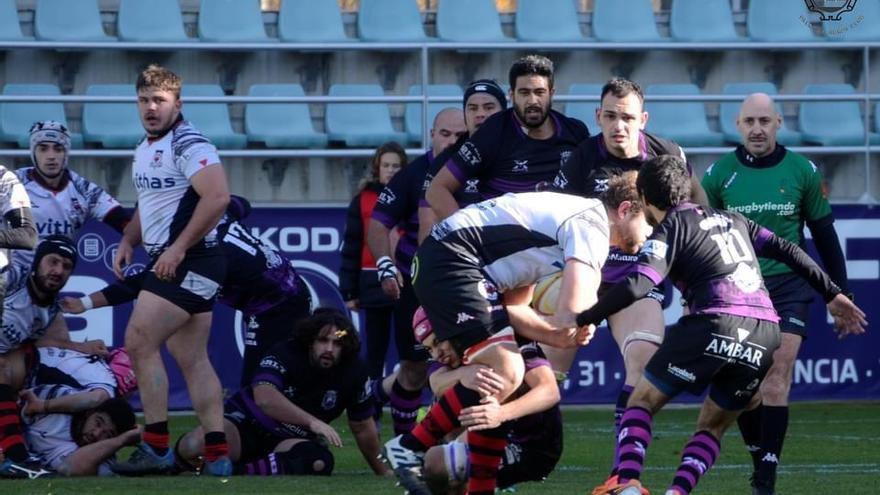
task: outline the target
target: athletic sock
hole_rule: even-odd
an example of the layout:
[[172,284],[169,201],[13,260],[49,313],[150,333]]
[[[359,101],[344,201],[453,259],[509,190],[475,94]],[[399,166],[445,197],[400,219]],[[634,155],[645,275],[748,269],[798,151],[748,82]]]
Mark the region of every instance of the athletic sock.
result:
[[507,434],[509,429],[505,424],[493,429],[478,431],[468,431],[467,438],[469,453],[470,474],[467,493],[471,495],[494,495],[497,482],[497,477],[507,442]]
[[618,470],[619,483],[624,483],[632,479],[638,480],[643,469],[645,453],[651,441],[652,415],[648,410],[638,407],[629,407],[624,413],[621,423],[621,436],[618,442],[619,461]]
[[758,407],[750,411],[745,411],[741,413],[737,420],[741,435],[748,451],[751,456],[753,464],[753,471],[757,473],[762,455],[761,442],[762,419],[763,413],[763,406],[759,405]]
[[159,456],[163,456],[169,451],[169,437],[168,422],[167,420],[144,425],[143,441]]
[[461,409],[479,404],[480,397],[477,392],[467,388],[459,383],[445,392],[438,401],[434,403],[425,418],[414,427],[410,433],[404,435],[401,440],[401,445],[409,449],[417,451],[425,451],[436,444],[448,433],[461,425],[458,418]]
[[395,435],[409,433],[415,425],[421,403],[421,389],[413,391],[405,389],[400,383],[398,378],[393,383],[390,395],[390,408],[394,431]]
[[20,420],[20,412],[16,400],[16,393],[10,385],[2,384],[0,387],[0,449],[4,454],[6,458],[16,462],[24,462],[28,457],[28,453],[26,448],[24,442]]
[[619,394],[617,400],[614,415],[614,454],[611,475],[617,474],[618,458],[618,445],[617,441],[620,430],[620,426],[624,412],[625,412],[627,403],[634,387],[630,385],[624,385]]
[[229,448],[226,437],[225,432],[221,431],[217,431],[213,432],[209,432],[204,435],[204,440],[205,444],[204,451],[204,457],[207,462],[212,462],[222,457],[225,457],[229,455]]
[[677,490],[683,495],[688,495],[696,486],[701,476],[709,470],[717,459],[720,452],[720,441],[707,431],[700,431],[693,435],[682,452],[681,462],[669,490]]
[[776,474],[789,421],[789,406],[764,406],[762,418],[761,457],[757,472],[756,478],[772,486],[775,482]]

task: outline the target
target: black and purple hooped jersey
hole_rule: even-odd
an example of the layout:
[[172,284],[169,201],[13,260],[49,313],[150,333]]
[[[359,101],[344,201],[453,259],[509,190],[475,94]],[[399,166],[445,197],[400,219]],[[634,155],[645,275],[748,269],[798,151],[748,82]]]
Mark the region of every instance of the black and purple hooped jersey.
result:
[[530,138],[519,122],[513,109],[507,109],[490,117],[444,164],[465,188],[469,180],[479,179],[478,187],[483,199],[493,198],[508,192],[533,192],[551,184],[561,167],[580,143],[589,137],[589,132],[585,124],[579,120],[568,117],[552,109],[547,118],[553,120],[555,132],[551,138],[541,140]]
[[359,358],[347,364],[324,370],[311,365],[308,353],[294,348],[291,342],[285,342],[275,346],[265,354],[254,373],[252,385],[240,390],[227,401],[227,409],[236,409],[250,416],[267,430],[283,437],[310,437],[314,435],[305,426],[283,423],[268,416],[254,401],[253,386],[268,384],[275,388],[294,404],[313,416],[328,424],[337,418],[345,411],[350,421],[360,421],[373,417],[374,405],[366,367]]

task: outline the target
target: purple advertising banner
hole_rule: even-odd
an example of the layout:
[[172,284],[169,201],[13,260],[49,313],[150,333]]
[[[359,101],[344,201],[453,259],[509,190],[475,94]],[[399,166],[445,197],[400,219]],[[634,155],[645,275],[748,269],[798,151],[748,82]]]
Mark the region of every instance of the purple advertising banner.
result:
[[[802,346],[794,372],[793,400],[862,399],[880,399],[880,332],[870,327],[866,335],[838,341],[830,326],[827,313],[817,297],[811,311],[808,338]],[[346,209],[339,207],[302,207],[298,208],[256,208],[245,222],[252,232],[286,253],[306,280],[317,304],[345,309],[337,287],[337,280]],[[856,294],[856,301],[867,313],[869,322],[880,322],[880,309],[874,302],[880,290],[880,208],[857,205],[834,206],[836,226],[846,256],[851,290]],[[600,328],[590,345],[580,350],[563,388],[563,404],[614,403],[624,378],[623,364],[617,347],[606,328]],[[64,291],[77,296],[100,289],[115,279],[111,267],[119,236],[105,225],[89,222],[78,242],[81,261]],[[208,353],[228,394],[238,386],[243,345],[240,313],[218,304],[215,311]],[[102,339],[109,345],[123,345],[125,328],[132,306],[128,304],[114,308],[102,308],[66,318],[74,340]],[[175,409],[190,408],[186,387],[175,364],[165,355],[170,385],[170,406]],[[681,316],[677,293],[665,316],[668,324]],[[141,252],[131,270],[142,269],[147,257]],[[388,370],[392,369],[396,359],[392,345],[389,351]],[[696,400],[686,396],[682,400]]]

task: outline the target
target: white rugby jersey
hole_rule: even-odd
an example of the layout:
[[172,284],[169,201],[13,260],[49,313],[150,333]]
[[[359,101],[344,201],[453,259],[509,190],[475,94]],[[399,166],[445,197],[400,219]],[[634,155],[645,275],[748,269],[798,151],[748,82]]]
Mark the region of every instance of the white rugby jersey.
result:
[[[53,191],[43,186],[36,178],[33,166],[17,170],[16,174],[27,192],[31,203],[32,214],[39,239],[41,240],[51,235],[60,234],[76,240],[79,232],[87,220],[92,219],[103,221],[109,212],[120,206],[119,202],[102,188],[76,173],[68,169],[69,181],[62,191]],[[13,262],[31,266],[34,252],[29,250],[15,250],[13,254]]]
[[505,195],[469,206],[457,212],[434,227],[430,236],[481,266],[500,291],[529,285],[554,272],[561,270],[568,259],[574,258],[600,270],[608,256],[610,232],[605,208],[600,200],[552,192],[531,192]]
[[[71,433],[73,416],[69,414],[52,413],[52,414],[27,416],[22,414],[25,433],[25,439],[29,452],[38,457],[43,465],[53,470],[58,470],[63,461],[80,447],[76,444]],[[32,389],[36,396],[43,400],[52,399],[79,392],[73,388],[62,385],[43,385]],[[100,465],[98,469],[98,475],[111,475],[110,464],[115,457],[115,455]]]
[[[132,180],[138,196],[138,207],[144,248],[153,257],[157,256],[176,239],[191,218],[199,198],[190,182],[191,177],[205,167],[220,162],[215,146],[187,121],[179,121],[163,137],[153,140],[146,138],[136,147],[132,170]],[[216,227],[192,248],[216,246]]]
[[31,388],[42,385],[53,384],[66,385],[76,389],[91,390],[99,389],[106,391],[111,398],[116,396],[116,380],[109,366],[103,358],[73,350],[54,347],[40,347],[38,351],[39,364],[35,372],[31,373]]
[[7,271],[7,290],[3,305],[2,325],[0,325],[0,353],[5,353],[16,348],[22,342],[29,339],[38,339],[44,335],[52,321],[61,311],[57,298],[47,307],[37,306],[33,301],[27,288],[27,281],[30,270],[17,265]]
[[[30,208],[31,204],[28,194],[21,182],[14,173],[0,164],[0,215],[4,216],[11,211],[22,208]],[[0,269],[6,267],[10,262],[8,249],[0,249]],[[0,230],[6,229],[6,221],[0,221]]]

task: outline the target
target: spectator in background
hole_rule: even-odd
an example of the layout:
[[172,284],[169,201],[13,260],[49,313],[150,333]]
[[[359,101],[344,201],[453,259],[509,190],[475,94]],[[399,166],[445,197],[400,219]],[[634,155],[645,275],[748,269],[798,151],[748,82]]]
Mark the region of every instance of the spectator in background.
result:
[[[339,276],[340,291],[349,310],[356,311],[363,309],[365,313],[365,339],[367,343],[367,358],[368,372],[371,379],[381,378],[383,374],[384,358],[389,341],[394,301],[384,293],[380,282],[381,276],[366,241],[368,228],[372,213],[382,191],[391,179],[409,160],[402,146],[395,142],[389,142],[379,146],[373,156],[367,176],[360,182],[359,191],[349,204],[342,251],[342,263]],[[396,245],[397,230],[392,230],[392,246]]]

